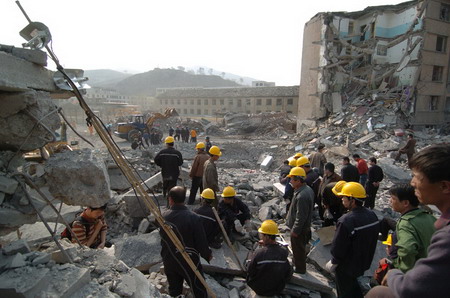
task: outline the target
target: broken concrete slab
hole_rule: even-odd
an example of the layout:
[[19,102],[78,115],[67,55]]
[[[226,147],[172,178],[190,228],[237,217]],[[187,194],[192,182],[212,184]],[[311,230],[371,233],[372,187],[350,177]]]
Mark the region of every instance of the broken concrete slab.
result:
[[336,228],[335,226],[331,226],[327,227],[321,228],[315,231],[318,234],[320,241],[324,246],[329,245],[332,243]]
[[17,210],[9,208],[0,208],[0,235],[4,235],[10,233],[5,230],[5,234],[3,234],[3,228],[17,228],[25,224],[31,224],[37,222],[37,214],[25,214]]
[[370,142],[369,145],[374,149],[381,152],[385,152],[397,150],[399,149],[399,143],[391,139],[385,139],[380,141],[374,142]]
[[91,149],[83,149],[78,151],[68,151],[54,155],[47,162],[45,168],[45,177],[49,190],[53,197],[60,200],[69,205],[75,205],[97,207],[104,205],[111,197],[109,182],[109,177],[107,173],[105,164],[102,159],[97,157]]
[[18,181],[14,179],[7,177],[3,175],[0,175],[0,192],[2,192],[8,194],[13,194],[16,190],[18,186]]
[[404,169],[393,164],[394,160],[390,158],[381,158],[377,160],[377,164],[383,169],[385,175],[386,175],[391,179],[395,181],[408,183],[411,179],[411,175],[410,172],[404,170]]
[[[14,98],[24,97],[27,98],[27,103],[26,108],[17,113],[4,117],[0,117],[0,125],[3,129],[0,132],[0,149],[7,150],[15,150],[28,151],[37,149],[54,140],[54,136],[53,132],[60,127],[60,119],[57,113],[57,107],[47,92],[37,91],[30,91],[20,95],[19,97],[15,96]],[[0,93],[0,101],[9,100],[10,94]]]
[[[19,230],[22,239],[27,239],[28,243],[33,242],[39,242],[40,239],[47,239],[50,235],[44,224],[41,222],[36,222],[32,224],[25,224],[20,226]],[[14,231],[0,237],[0,244],[4,245],[18,240],[17,231]],[[56,229],[56,234],[58,235],[65,229],[64,225],[59,224]],[[52,230],[54,227],[52,225]]]
[[339,146],[341,147],[332,147],[328,148],[328,152],[331,154],[333,154],[342,157],[348,157],[350,154],[350,152],[348,148],[343,146]]
[[273,161],[273,157],[269,155],[268,157],[267,155],[261,163],[260,166],[261,170],[268,171]]
[[50,269],[44,267],[40,268],[34,267],[20,267],[22,268],[11,269],[3,272],[0,276],[0,297],[39,297],[40,292],[47,288],[48,284],[47,275],[50,271]]
[[370,133],[365,136],[360,138],[353,143],[356,147],[357,146],[366,142],[372,139],[377,136],[377,134],[373,132],[371,133]]
[[155,230],[152,233],[134,236],[131,236],[121,239],[115,243],[115,254],[116,258],[121,260],[130,267],[133,267],[139,270],[147,270],[155,264],[162,262],[162,258],[160,254],[161,248],[159,231]]
[[13,255],[17,253],[28,254],[31,250],[26,240],[22,239],[19,240],[15,241],[10,243],[2,248],[3,254],[8,255]]

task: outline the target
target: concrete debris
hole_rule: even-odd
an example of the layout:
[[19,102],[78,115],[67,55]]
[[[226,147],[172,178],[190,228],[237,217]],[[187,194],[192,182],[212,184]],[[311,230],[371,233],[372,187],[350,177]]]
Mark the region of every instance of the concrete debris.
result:
[[[4,93],[0,93],[0,100],[5,107],[13,106],[9,109],[8,108],[0,114],[0,125],[3,129],[0,132],[0,149],[5,150],[13,150],[28,151],[37,149],[42,147],[49,142],[55,140],[54,131],[60,127],[60,120],[57,111],[57,107],[50,97],[49,93],[40,91],[31,91],[24,93],[14,93],[11,95]],[[4,104],[6,103],[19,102],[12,104]]]
[[69,151],[55,155],[47,161],[45,168],[45,177],[49,190],[53,197],[58,199],[69,205],[75,205],[99,207],[107,203],[111,196],[109,178],[103,160],[96,157],[93,151],[86,149],[78,151]]

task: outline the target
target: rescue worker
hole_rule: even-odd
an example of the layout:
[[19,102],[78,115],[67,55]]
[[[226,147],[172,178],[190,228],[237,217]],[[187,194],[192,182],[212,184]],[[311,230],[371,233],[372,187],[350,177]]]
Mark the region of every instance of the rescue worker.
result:
[[313,153],[309,156],[310,164],[312,168],[317,168],[319,172],[319,175],[322,176],[324,175],[324,167],[327,162],[327,160],[324,154],[323,154],[325,146],[326,145],[320,144],[319,144],[317,148],[317,152]]
[[[323,216],[324,212],[325,212],[326,208],[324,208],[325,204],[323,203],[324,191],[328,184],[342,180],[342,178],[336,173],[335,172],[335,167],[333,163],[326,163],[324,167],[324,171],[323,178],[320,183],[318,189],[318,193],[316,202],[317,204],[321,204],[321,208],[319,208],[319,213],[321,210],[321,218],[325,220]],[[331,192],[331,189],[334,185],[327,191]],[[327,224],[323,226],[326,226],[330,224]]]
[[349,157],[343,157],[342,162],[343,167],[341,169],[341,176],[344,181],[351,182],[359,182],[359,173],[357,167],[351,164],[350,161]]
[[[289,209],[290,203],[291,203],[294,192],[294,190],[291,184],[290,185],[290,180],[289,173],[288,174],[286,177],[284,195],[283,193],[283,198],[286,202],[287,204],[286,211],[290,210]],[[296,167],[297,161],[296,159],[292,159],[289,163],[290,168],[289,172],[292,168]]]
[[202,182],[203,178],[204,166],[205,162],[209,159],[209,155],[205,151],[205,145],[203,142],[199,142],[196,146],[197,154],[194,159],[189,175],[192,181],[188,202],[188,206],[194,204],[196,195],[198,190],[203,191],[203,184]]
[[415,152],[416,141],[413,136],[413,134],[409,133],[407,137],[408,138],[407,142],[404,147],[400,148],[395,158],[396,161],[398,161],[403,153],[407,155],[408,163],[412,159],[413,155]]
[[205,151],[208,152],[209,152],[209,151],[212,146],[211,141],[210,143],[210,138],[211,137],[207,136],[205,138]]
[[324,215],[324,220],[323,227],[328,226],[336,224],[339,218],[344,214],[346,210],[342,203],[342,199],[336,195],[341,191],[346,182],[342,180],[341,181],[328,183],[323,190],[322,195],[322,203],[326,211],[327,209],[332,218],[326,218]]
[[222,245],[222,241],[223,239],[221,234],[221,230],[216,218],[212,209],[212,203],[215,199],[215,194],[212,189],[206,188],[201,194],[202,202],[202,206],[194,211],[196,213],[201,217],[203,225],[206,235],[208,241],[208,245],[212,248],[219,249]]
[[256,249],[247,264],[247,276],[246,278],[248,286],[257,294],[261,296],[268,296],[279,295],[292,275],[292,268],[287,258],[288,257],[288,253],[287,249],[276,242],[276,237],[279,233],[277,224],[272,220],[265,220],[258,229],[260,241],[259,240],[260,247]]
[[286,185],[287,182],[286,182],[288,178],[287,177],[288,173],[289,174],[291,167],[289,164],[289,160],[285,160],[280,168],[280,173],[279,182],[284,185]]
[[368,167],[366,162],[364,159],[360,158],[359,154],[353,154],[353,156],[352,156],[355,162],[357,163],[356,166],[358,170],[359,176],[359,183],[364,186],[365,186],[367,180],[368,174]]
[[296,153],[293,157],[294,160],[298,160],[299,158],[303,156],[303,154],[301,153]]
[[306,274],[306,245],[311,238],[311,223],[314,204],[314,191],[305,183],[306,175],[305,170],[300,167],[294,167],[288,176],[292,179],[290,182],[294,190],[294,195],[286,219],[286,225],[291,229],[291,242],[293,254],[293,260],[295,267],[295,273]]
[[320,183],[321,182],[319,174],[315,171],[311,169],[310,161],[309,160],[306,156],[301,156],[297,161],[297,167],[300,167],[304,169],[306,174],[305,183],[313,189],[314,193],[314,203],[318,205],[318,209],[320,217],[323,218],[323,208],[318,196]]
[[180,171],[179,172],[179,168],[183,163],[183,159],[182,155],[179,151],[174,148],[174,138],[171,136],[167,136],[165,140],[166,148],[158,152],[154,159],[155,164],[161,167],[161,171],[163,182],[163,196],[166,197],[167,193],[172,187],[176,186]]
[[[186,251],[196,266],[198,271],[203,275],[200,256],[209,262],[212,258],[211,250],[209,249],[207,240],[201,219],[198,215],[190,211],[184,204],[186,191],[184,187],[176,186],[169,190],[168,198],[170,209],[163,214],[164,219],[166,223],[172,226],[173,230],[184,246]],[[169,296],[176,297],[182,294],[183,286],[183,282],[186,281],[193,292],[195,297],[208,297],[206,289],[186,262],[183,257],[163,229],[160,229],[161,241],[161,254],[164,266],[164,270],[169,284]]]
[[232,232],[236,232],[240,235],[244,235],[244,227],[248,232],[250,229],[250,221],[251,215],[248,206],[239,199],[234,196],[236,196],[236,192],[233,187],[228,186],[223,189],[222,195],[222,199],[219,204],[218,208],[218,212],[220,217],[224,222],[224,227],[230,239],[233,239]]
[[363,297],[357,278],[363,275],[366,270],[370,268],[377,244],[379,229],[379,222],[377,217],[374,212],[364,207],[363,204],[366,194],[364,187],[360,184],[356,182],[347,182],[338,194],[342,199],[343,205],[350,211],[338,220],[331,250],[332,259],[325,265],[329,272],[335,272],[338,297]]
[[204,169],[203,173],[202,184],[203,188],[209,188],[213,190],[216,194],[216,198],[212,204],[213,207],[217,208],[218,204],[217,196],[217,192],[219,191],[218,177],[217,168],[215,163],[219,158],[222,154],[218,146],[212,146],[208,152],[210,157],[204,164]]
[[369,160],[368,178],[365,187],[368,196],[364,203],[364,206],[368,208],[373,209],[375,205],[375,202],[376,194],[379,188],[380,182],[383,180],[384,176],[383,170],[377,165],[377,161],[375,157],[370,157]]
[[191,141],[193,143],[195,143],[197,140],[197,133],[195,129],[193,129],[190,131]]

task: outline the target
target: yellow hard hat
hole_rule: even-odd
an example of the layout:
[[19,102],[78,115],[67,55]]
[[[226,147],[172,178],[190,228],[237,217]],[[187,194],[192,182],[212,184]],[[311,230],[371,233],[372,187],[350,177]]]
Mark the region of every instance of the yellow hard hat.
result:
[[201,197],[205,199],[214,200],[215,198],[215,194],[213,190],[209,188],[205,188],[201,194]]
[[297,160],[295,159],[293,159],[289,161],[289,166],[294,167],[296,166],[297,162]]
[[386,240],[382,242],[384,244],[390,246],[392,246],[392,234],[389,234]]
[[294,159],[297,159],[303,156],[303,154],[301,153],[297,153],[294,155]]
[[225,198],[230,197],[234,197],[236,194],[236,192],[233,187],[229,186],[228,186],[223,189],[223,193],[220,195]]
[[212,155],[214,155],[221,156],[222,154],[222,152],[221,152],[219,147],[217,146],[213,146],[209,149],[209,153]]
[[351,198],[365,199],[366,197],[366,192],[364,188],[360,183],[354,182],[347,182],[342,188],[341,192],[338,193],[338,196],[353,197]]
[[166,144],[170,143],[174,143],[174,138],[171,136],[169,136],[165,138],[165,142]]
[[199,142],[199,144],[198,142],[195,148],[198,149],[204,149],[205,148],[205,144],[203,142]]
[[290,177],[299,176],[303,178],[307,177],[306,176],[306,173],[304,169],[300,167],[295,167],[291,169],[289,174],[286,176]]
[[297,160],[297,167],[299,167],[310,163],[309,159],[305,156],[303,156],[298,159]]
[[339,181],[338,181],[332,189],[332,191],[337,197],[338,195],[338,193],[341,192],[342,188],[347,182],[343,180]]
[[258,230],[259,233],[270,235],[278,235],[279,233],[278,227],[276,223],[272,220],[265,220],[261,225],[261,226]]

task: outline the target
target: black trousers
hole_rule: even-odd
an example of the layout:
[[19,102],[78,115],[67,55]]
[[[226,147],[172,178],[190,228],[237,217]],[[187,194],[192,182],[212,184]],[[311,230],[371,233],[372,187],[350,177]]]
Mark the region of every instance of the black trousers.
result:
[[367,197],[364,201],[364,207],[366,207],[372,209],[373,209],[375,205],[375,201],[377,190],[378,192],[379,187],[373,186],[373,184],[371,182],[367,181],[366,186]]
[[[177,257],[176,259],[171,257],[169,258],[163,259],[164,269],[169,285],[169,296],[175,297],[182,294],[184,280],[186,280],[196,298],[201,297],[208,297],[207,291],[201,282],[194,273],[186,262],[179,253],[176,253]],[[192,261],[196,264],[198,269],[203,276],[202,267],[198,255],[194,255],[190,254]]]
[[356,277],[352,277],[343,271],[345,270],[339,269],[339,264],[336,269],[336,284],[338,295],[339,298],[363,298],[363,295],[361,289],[359,285]]
[[[175,187],[177,184],[177,179],[173,180],[165,180],[163,177],[163,197],[167,199],[168,192],[169,192],[171,188]],[[168,205],[168,200],[167,202],[167,207]]]
[[200,190],[200,194],[203,190],[202,179],[202,177],[193,177],[192,179],[192,183],[191,187],[190,192],[188,203],[190,205],[194,204],[196,195],[199,188]]

